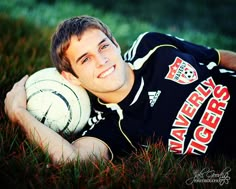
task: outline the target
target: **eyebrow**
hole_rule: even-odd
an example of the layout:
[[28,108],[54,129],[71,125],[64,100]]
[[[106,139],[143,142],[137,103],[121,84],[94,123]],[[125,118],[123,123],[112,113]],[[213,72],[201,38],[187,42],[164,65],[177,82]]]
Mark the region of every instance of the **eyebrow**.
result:
[[[78,63],[82,58],[88,54],[87,52],[81,55],[81,56],[76,59],[76,63]],[[102,39],[100,42],[99,42],[97,46],[101,45],[101,44],[107,40],[107,38]]]

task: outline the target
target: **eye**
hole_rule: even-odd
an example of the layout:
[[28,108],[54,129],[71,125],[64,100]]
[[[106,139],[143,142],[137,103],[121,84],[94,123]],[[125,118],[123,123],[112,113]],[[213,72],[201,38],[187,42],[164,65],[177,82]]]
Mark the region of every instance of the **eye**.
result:
[[82,59],[81,62],[83,64],[89,61],[89,59],[90,58],[86,57]]
[[110,44],[106,44],[102,45],[101,49],[106,49],[109,45]]

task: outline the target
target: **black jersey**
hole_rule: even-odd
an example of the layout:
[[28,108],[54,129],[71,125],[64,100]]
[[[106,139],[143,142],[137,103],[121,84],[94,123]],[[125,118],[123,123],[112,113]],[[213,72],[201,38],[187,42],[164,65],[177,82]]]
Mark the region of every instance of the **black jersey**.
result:
[[88,125],[81,136],[90,136],[98,138],[105,142],[113,155],[120,155],[146,145],[150,142],[154,142],[161,139],[167,147],[169,151],[179,154],[192,154],[203,155],[213,152],[217,152],[221,153],[228,152],[233,153],[235,143],[233,129],[236,124],[233,121],[233,113],[236,107],[235,98],[236,93],[233,87],[235,84],[235,72],[230,70],[223,69],[218,66],[220,59],[218,51],[214,49],[194,44],[172,36],[153,32],[141,34],[130,49],[124,54],[124,59],[134,71],[135,77],[135,82],[128,96],[118,104],[106,104],[97,99],[93,102],[93,109],[92,116],[89,120]]

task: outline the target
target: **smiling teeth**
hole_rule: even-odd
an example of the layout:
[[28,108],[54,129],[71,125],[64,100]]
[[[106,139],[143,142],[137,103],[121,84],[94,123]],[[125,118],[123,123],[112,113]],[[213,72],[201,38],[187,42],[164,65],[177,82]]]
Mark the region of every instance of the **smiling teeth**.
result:
[[100,78],[103,78],[107,76],[113,72],[114,70],[114,66],[112,67],[100,75]]

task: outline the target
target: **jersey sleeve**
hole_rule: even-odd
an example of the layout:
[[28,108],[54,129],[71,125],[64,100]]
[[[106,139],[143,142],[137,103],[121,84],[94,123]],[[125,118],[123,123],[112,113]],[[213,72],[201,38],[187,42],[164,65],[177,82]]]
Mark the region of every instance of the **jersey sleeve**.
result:
[[[192,43],[193,42],[185,41],[184,39],[178,38],[174,36],[163,34],[155,32],[148,32],[140,35],[129,50],[124,54],[124,60],[132,63],[133,60],[137,59],[137,57],[142,57],[147,54],[150,49],[154,49],[156,47],[169,46],[175,48],[176,48],[182,52],[185,53],[192,55],[199,63],[202,63],[207,64],[211,62],[219,63],[220,59],[218,51],[216,49]],[[131,56],[134,55],[136,56]]]

